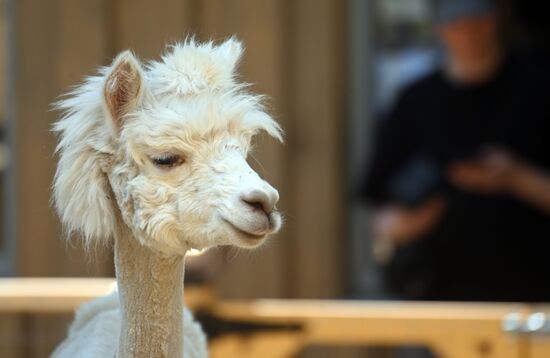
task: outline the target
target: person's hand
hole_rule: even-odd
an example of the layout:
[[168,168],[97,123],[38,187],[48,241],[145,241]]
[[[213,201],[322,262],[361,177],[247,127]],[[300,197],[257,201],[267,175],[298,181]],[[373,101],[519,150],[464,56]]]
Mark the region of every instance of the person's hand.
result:
[[390,240],[397,244],[404,244],[415,240],[430,232],[438,222],[445,210],[446,206],[446,201],[442,196],[437,196],[430,199],[416,208],[406,208],[400,205],[390,205],[379,210],[374,216],[374,230],[375,236],[381,240]]
[[519,167],[517,159],[507,151],[502,149],[490,149],[477,160],[467,160],[456,162],[450,165],[448,169],[448,178],[453,185],[464,191],[486,193],[500,193],[507,192],[510,188],[512,184]]

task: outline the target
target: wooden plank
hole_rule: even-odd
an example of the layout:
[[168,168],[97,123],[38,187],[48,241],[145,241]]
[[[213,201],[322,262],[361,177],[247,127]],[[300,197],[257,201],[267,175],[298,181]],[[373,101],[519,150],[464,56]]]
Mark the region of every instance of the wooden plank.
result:
[[[15,108],[16,146],[12,151],[17,186],[16,195],[16,227],[17,245],[16,274],[23,276],[78,275],[86,275],[93,272],[106,275],[113,272],[111,261],[100,261],[92,270],[85,264],[91,262],[80,247],[67,246],[61,239],[61,230],[56,216],[50,203],[51,183],[55,168],[54,151],[55,139],[51,132],[51,126],[57,115],[50,107],[57,97],[104,61],[105,36],[103,22],[103,1],[90,0],[80,1],[59,0],[44,2],[23,0],[14,2],[16,9],[15,27],[16,43],[14,56],[16,61],[15,84]],[[22,322],[22,336],[28,348],[21,355],[29,358],[47,356],[60,337],[66,333],[65,321],[54,325],[39,317],[27,317]]]
[[26,342],[25,336],[20,333],[24,332],[24,322],[19,315],[2,315],[0,318],[0,351],[3,357],[17,358],[18,357],[24,357]]
[[[17,144],[13,160],[18,164],[17,171],[18,189],[17,222],[18,247],[17,274],[25,276],[44,276],[74,274],[86,274],[87,270],[82,263],[87,260],[81,249],[69,250],[60,238],[62,237],[57,218],[50,203],[50,188],[55,166],[53,158],[55,139],[51,132],[51,126],[58,114],[50,110],[51,103],[71,85],[77,84],[84,75],[88,74],[105,60],[102,27],[102,3],[92,0],[75,2],[66,0],[44,3],[24,1],[18,2],[16,29],[18,34],[16,86],[17,96]],[[78,33],[74,31],[75,26],[79,29]]]
[[528,350],[529,354],[529,358],[546,358],[550,357],[550,338],[547,334],[546,336],[542,335],[533,335],[529,341],[529,348]]
[[[2,51],[0,54],[0,119],[0,124],[3,128],[5,119],[6,111],[6,81],[6,73],[8,62],[8,45],[9,41],[7,41],[8,35],[7,14],[5,1],[0,1],[0,48]],[[2,242],[0,237],[0,244]]]
[[201,1],[201,37],[221,38],[235,34],[243,39],[248,49],[242,65],[242,72],[245,79],[259,84],[255,87],[274,98],[274,106],[287,133],[287,141],[284,148],[268,147],[261,159],[269,173],[268,177],[280,190],[282,200],[280,206],[287,215],[285,229],[276,239],[275,246],[268,247],[265,253],[246,255],[248,260],[232,259],[219,281],[222,295],[226,297],[332,297],[343,292],[344,286],[341,256],[344,250],[343,225],[343,168],[341,136],[343,132],[343,69],[342,48],[344,41],[342,34],[344,10],[338,1],[309,1],[291,2],[269,1],[217,1]]
[[319,319],[347,319],[360,321],[367,319],[385,319],[392,320],[396,319],[419,320],[444,320],[448,321],[471,320],[498,322],[500,328],[502,320],[507,314],[514,312],[525,314],[530,311],[528,305],[517,303],[459,303],[407,301],[365,301],[343,300],[313,300],[307,299],[291,300],[261,299],[250,301],[231,301],[221,302],[215,309],[215,313],[229,319],[244,317],[258,322],[268,320],[274,323],[289,323],[296,320]]
[[52,255],[53,238],[59,237],[55,216],[49,206],[49,188],[53,172],[53,164],[51,158],[54,146],[53,139],[49,134],[49,126],[53,120],[47,111],[50,101],[54,96],[51,85],[54,81],[51,62],[55,56],[51,54],[45,58],[42,54],[51,52],[49,46],[51,42],[49,24],[51,8],[47,3],[32,4],[27,1],[20,1],[17,12],[20,21],[16,21],[16,31],[18,35],[17,57],[18,69],[16,74],[17,88],[17,102],[16,106],[17,120],[17,146],[12,158],[16,163],[18,191],[17,226],[18,242],[17,273],[24,275],[36,273],[43,269],[45,275],[55,264],[55,255]]
[[[227,1],[207,0],[200,2],[199,12],[200,20],[199,26],[201,39],[213,39],[220,40],[235,35],[244,42],[246,49],[239,71],[239,76],[243,81],[253,83],[252,90],[269,96],[268,109],[285,129],[289,121],[288,106],[289,101],[287,68],[288,32],[285,26],[287,11],[286,3],[276,0],[233,0]],[[224,270],[216,281],[220,296],[228,298],[285,297],[289,296],[289,257],[288,252],[292,247],[292,240],[284,227],[282,232],[277,235],[264,247],[252,253],[244,253],[240,250],[228,249]],[[288,213],[293,199],[290,194],[289,152],[287,147],[263,136],[248,162],[280,192],[281,200],[278,206],[284,213]]]
[[157,59],[167,43],[183,40],[186,36],[195,32],[196,24],[196,5],[195,0],[166,0],[161,3],[150,0],[117,0],[111,5],[112,17],[112,33],[114,37],[114,50],[118,52],[125,49],[131,49],[143,59]]
[[[113,290],[116,284],[114,278],[0,278],[0,313],[4,314],[8,313],[39,314],[72,313],[76,307],[85,302],[107,294]],[[214,304],[215,296],[209,288],[196,286],[185,288],[185,304],[192,309],[206,308]]]
[[303,298],[324,298],[335,297],[343,293],[346,286],[343,256],[347,246],[344,226],[344,190],[345,154],[343,150],[343,135],[346,123],[343,97],[345,93],[344,81],[345,67],[343,54],[345,41],[343,30],[345,8],[338,0],[305,0],[293,2],[292,16],[293,40],[293,65],[292,72],[294,101],[292,111],[293,121],[291,141],[295,147],[292,172],[294,176],[292,195],[295,199],[293,223],[294,245],[291,258],[292,262],[293,296]]
[[106,294],[111,291],[114,281],[112,278],[92,279],[70,278],[49,279],[45,278],[2,278],[0,281],[0,312],[5,313],[30,313],[34,314],[43,313],[64,313],[71,312],[80,304],[93,298]]
[[[528,313],[528,306],[516,304],[485,304],[386,302],[358,302],[302,300],[260,300],[255,302],[231,303],[220,303],[215,309],[216,314],[223,318],[267,323],[302,324],[303,331],[287,337],[288,341],[294,338],[295,344],[303,346],[314,345],[426,345],[443,357],[452,358],[472,357],[511,358],[521,358],[526,337],[522,336],[511,336],[501,331],[502,320],[509,312]],[[248,357],[248,349],[242,348],[241,357]],[[279,357],[274,350],[268,357]],[[254,349],[262,350],[257,345]]]
[[276,333],[262,333],[245,336],[241,335],[230,335],[224,336],[212,341],[209,346],[209,353],[211,358],[245,358],[249,357],[276,358],[283,358],[294,357],[303,347],[303,340],[301,335],[283,332]]

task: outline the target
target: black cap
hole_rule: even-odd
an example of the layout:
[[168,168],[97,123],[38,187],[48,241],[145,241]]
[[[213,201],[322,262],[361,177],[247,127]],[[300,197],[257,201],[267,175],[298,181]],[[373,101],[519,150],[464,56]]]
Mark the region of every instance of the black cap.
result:
[[489,14],[496,10],[495,2],[490,0],[437,0],[436,5],[435,18],[436,22],[441,24],[451,22],[466,17]]

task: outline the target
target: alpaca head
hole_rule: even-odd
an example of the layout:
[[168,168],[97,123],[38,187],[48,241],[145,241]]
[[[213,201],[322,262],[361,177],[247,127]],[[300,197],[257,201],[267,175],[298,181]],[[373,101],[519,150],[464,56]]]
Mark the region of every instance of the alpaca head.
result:
[[278,197],[277,191],[257,175],[246,162],[253,136],[262,130],[281,140],[281,129],[262,108],[259,97],[246,92],[243,85],[236,82],[234,71],[242,52],[240,43],[232,39],[218,46],[211,43],[201,44],[192,41],[172,46],[161,60],[142,65],[130,52],[121,53],[109,67],[102,69],[100,75],[92,77],[57,104],[65,114],[54,126],[61,138],[58,145],[59,159],[54,185],[54,200],[62,221],[70,231],[80,231],[89,244],[113,237],[119,216],[140,243],[167,254],[183,254],[186,248],[203,248],[216,245],[258,246],[269,235],[280,229],[281,218],[275,207]]

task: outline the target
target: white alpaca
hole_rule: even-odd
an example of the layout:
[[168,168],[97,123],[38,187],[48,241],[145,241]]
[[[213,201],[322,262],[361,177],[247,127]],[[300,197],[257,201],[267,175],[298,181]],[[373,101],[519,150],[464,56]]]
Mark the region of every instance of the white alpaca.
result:
[[88,246],[113,240],[118,291],[84,305],[78,310],[67,339],[53,352],[53,357],[207,357],[205,335],[182,304],[184,255],[191,248],[201,249],[216,245],[235,245],[248,248],[256,247],[281,227],[281,217],[275,208],[279,193],[252,170],[246,161],[252,137],[262,130],[281,140],[281,128],[262,110],[261,97],[246,93],[245,85],[235,82],[235,69],[242,53],[241,44],[233,38],[218,46],[211,43],[199,44],[192,40],[170,47],[161,60],[142,65],[130,52],[123,52],[97,76],[90,77],[57,105],[65,114],[53,127],[60,137],[58,146],[59,160],[53,188],[55,204],[62,221],[69,232],[80,232]]

